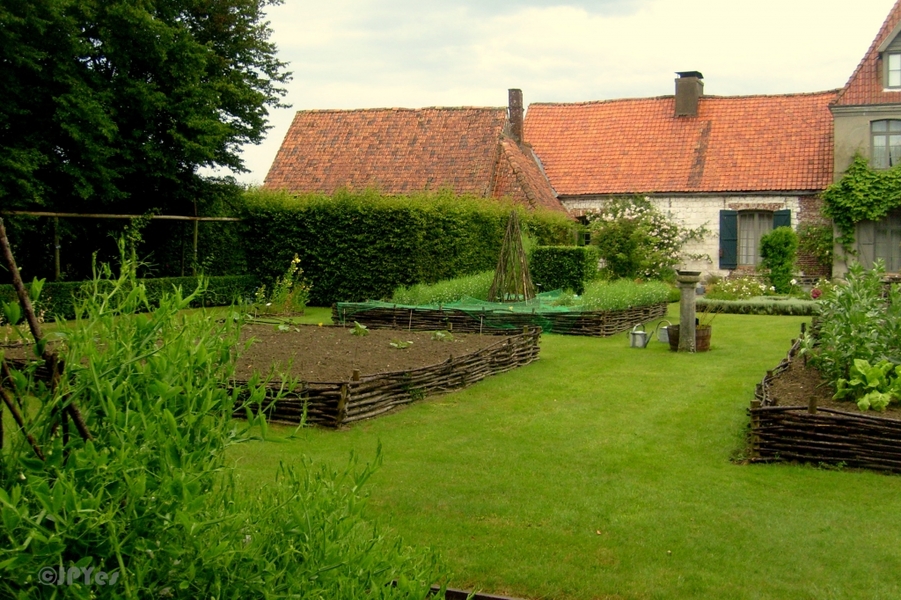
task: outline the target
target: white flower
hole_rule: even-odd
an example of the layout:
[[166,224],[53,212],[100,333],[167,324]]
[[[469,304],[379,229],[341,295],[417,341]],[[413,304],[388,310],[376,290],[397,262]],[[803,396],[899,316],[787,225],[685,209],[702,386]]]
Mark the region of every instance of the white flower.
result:
[[770,286],[769,290],[772,292],[775,292],[776,290],[775,286]]
[[797,280],[795,279],[791,279],[790,283],[792,284],[790,285],[797,285]]

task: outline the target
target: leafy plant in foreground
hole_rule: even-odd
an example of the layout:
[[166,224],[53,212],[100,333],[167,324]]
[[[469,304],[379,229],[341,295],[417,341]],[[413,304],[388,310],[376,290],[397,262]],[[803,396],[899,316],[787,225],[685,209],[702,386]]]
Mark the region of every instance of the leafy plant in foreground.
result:
[[850,379],[840,378],[837,383],[837,389],[834,399],[842,399],[847,398],[855,400],[860,410],[867,410],[871,408],[875,410],[884,411],[891,401],[901,399],[901,381],[898,377],[899,373],[898,366],[886,360],[881,361],[875,365],[871,365],[868,361],[861,359],[855,359],[850,371]]
[[879,262],[873,270],[867,270],[858,264],[850,266],[846,284],[837,286],[820,297],[820,323],[818,337],[808,334],[803,341],[803,351],[809,354],[811,363],[818,368],[826,380],[838,388],[840,380],[852,381],[855,377],[852,372],[858,358],[870,365],[877,365],[885,361],[894,364],[901,364],[901,290],[897,284],[887,288],[882,284],[883,265]]
[[[65,367],[57,387],[34,381],[33,370],[13,373],[13,386],[20,397],[31,399],[26,429],[43,449],[43,461],[21,435],[11,436],[0,456],[0,598],[95,597],[130,598],[244,598],[253,597],[376,598],[399,597],[422,598],[441,574],[432,555],[407,549],[399,540],[384,536],[363,520],[360,490],[376,465],[330,472],[306,461],[296,468],[282,467],[275,482],[250,495],[236,493],[235,475],[224,454],[227,447],[249,439],[250,427],[231,419],[239,394],[247,394],[246,404],[260,404],[264,398],[264,387],[252,384],[247,390],[228,389],[240,324],[237,313],[220,322],[203,313],[186,316],[182,311],[203,288],[185,296],[178,289],[151,310],[144,287],[135,281],[133,265],[126,263],[117,279],[108,270],[94,281],[75,321],[63,328]],[[77,402],[92,437],[88,441],[67,432],[55,418],[67,404]],[[62,585],[53,574],[81,568],[116,576],[105,581],[110,585]],[[246,412],[265,437],[266,421]]]

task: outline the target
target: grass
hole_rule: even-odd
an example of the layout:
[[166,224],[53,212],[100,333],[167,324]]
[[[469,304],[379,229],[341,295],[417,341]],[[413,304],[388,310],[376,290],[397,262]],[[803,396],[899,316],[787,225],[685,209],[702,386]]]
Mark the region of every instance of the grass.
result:
[[[747,466],[729,460],[743,451],[748,407],[755,383],[783,357],[803,318],[720,315],[714,324],[710,353],[677,355],[655,340],[645,349],[630,349],[626,334],[600,339],[544,335],[541,358],[536,364],[484,381],[464,391],[426,400],[394,414],[339,431],[275,429],[284,443],[250,442],[235,450],[243,484],[249,492],[273,480],[278,462],[298,463],[302,454],[340,469],[352,451],[370,460],[381,443],[385,462],[370,484],[369,516],[391,526],[410,543],[438,548],[454,573],[451,586],[528,598],[617,599],[897,598],[901,591],[901,477],[791,465]],[[327,321],[327,309],[310,309],[305,322]],[[672,305],[669,319],[676,323],[678,307]]]

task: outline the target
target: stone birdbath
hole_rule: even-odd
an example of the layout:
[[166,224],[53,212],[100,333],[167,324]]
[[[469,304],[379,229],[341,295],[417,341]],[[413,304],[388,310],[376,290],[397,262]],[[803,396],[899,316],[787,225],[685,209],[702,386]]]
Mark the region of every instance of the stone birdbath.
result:
[[680,326],[678,352],[695,352],[696,332],[696,287],[701,278],[701,271],[681,271],[677,272],[677,281],[680,287]]

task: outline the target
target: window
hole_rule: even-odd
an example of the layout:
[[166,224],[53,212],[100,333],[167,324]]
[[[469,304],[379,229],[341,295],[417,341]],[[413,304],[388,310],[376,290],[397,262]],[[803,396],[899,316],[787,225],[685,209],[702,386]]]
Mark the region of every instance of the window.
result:
[[897,273],[901,272],[901,210],[894,210],[881,221],[864,221],[858,224],[856,235],[858,246],[859,260],[864,267],[871,268],[876,260],[880,259],[884,261],[887,272]]
[[890,53],[887,55],[886,78],[887,88],[901,88],[901,53]]
[[773,229],[773,212],[752,212],[739,212],[738,219],[738,233],[739,249],[738,264],[754,266],[760,263],[760,238]]
[[751,211],[721,210],[720,215],[720,247],[719,268],[725,270],[731,270],[736,268],[740,265],[755,265],[759,264],[760,237],[775,228],[785,226],[791,226],[791,210],[761,211]]
[[897,164],[901,159],[901,120],[880,120],[871,122],[871,138],[872,148],[871,163],[874,168],[887,169]]

